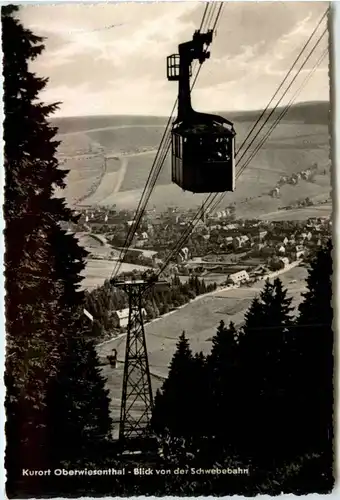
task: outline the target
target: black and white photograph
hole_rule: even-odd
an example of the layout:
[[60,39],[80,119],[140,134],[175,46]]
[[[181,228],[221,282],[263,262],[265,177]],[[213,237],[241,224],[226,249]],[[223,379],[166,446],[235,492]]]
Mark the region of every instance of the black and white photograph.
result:
[[140,2],[8,4],[1,5],[3,84],[5,351],[5,460],[7,498],[173,497],[331,494],[335,480],[335,369],[333,200],[334,196],[332,41],[334,2],[235,2]]

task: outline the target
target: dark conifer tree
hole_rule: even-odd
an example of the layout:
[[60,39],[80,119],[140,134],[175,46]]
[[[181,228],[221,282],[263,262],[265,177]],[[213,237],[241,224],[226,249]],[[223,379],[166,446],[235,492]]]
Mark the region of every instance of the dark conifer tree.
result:
[[[62,431],[63,420],[58,421],[57,413],[51,417],[46,404],[53,398],[49,392],[55,380],[66,380],[64,369],[73,361],[90,360],[93,367],[96,363],[93,346],[79,342],[83,295],[77,289],[80,280],[79,273],[83,269],[86,252],[80,248],[75,238],[61,229],[59,222],[73,223],[77,221],[63,199],[53,197],[55,187],[64,188],[67,171],[58,168],[58,162],[55,156],[58,144],[54,139],[57,130],[49,124],[49,117],[57,108],[57,104],[45,105],[39,101],[39,92],[45,87],[47,80],[36,76],[30,69],[30,63],[44,50],[43,39],[24,28],[16,16],[19,7],[6,6],[2,8],[2,32],[5,119],[4,124],[5,187],[6,253],[5,257],[7,298],[6,303],[7,354],[6,367],[6,404],[7,416],[6,433],[8,437],[6,455],[7,489],[10,494],[17,490],[23,480],[21,468],[44,469],[50,465],[50,435],[60,435],[60,448],[68,449],[68,445],[62,437],[68,433]],[[74,381],[63,387],[66,400],[73,401],[74,417],[80,426],[84,441],[94,439],[87,433],[107,434],[107,421],[99,416],[107,409],[107,395],[103,389],[103,382],[98,372],[89,368],[81,382],[86,390],[79,391]],[[92,422],[97,422],[96,426],[88,422],[88,412],[79,418],[79,408],[88,408],[91,401],[94,409]],[[40,488],[30,481],[31,487]],[[97,411],[103,405],[99,415]]]
[[188,342],[183,331],[177,344],[177,348],[170,364],[168,377],[163,384],[162,391],[157,394],[153,415],[152,424],[157,433],[168,431],[174,436],[183,437],[191,436],[192,413],[193,377],[193,356]]
[[333,415],[333,347],[334,337],[332,329],[333,316],[332,303],[332,245],[330,240],[325,247],[320,249],[310,265],[307,281],[308,291],[304,294],[304,298],[299,307],[299,316],[295,332],[296,350],[295,379],[295,406],[297,410],[297,441],[306,452],[323,454],[330,470],[332,458]]
[[[108,392],[105,388],[104,381],[100,374],[98,357],[92,342],[86,339],[76,338],[69,341],[68,353],[59,369],[58,376],[51,381],[48,394],[49,421],[54,424],[50,426],[51,458],[56,467],[64,466],[69,467],[95,467],[105,462],[111,435],[112,421],[109,415],[109,403]],[[78,324],[78,331],[82,326]],[[82,333],[86,333],[85,327]]]
[[[250,454],[256,455],[256,459],[265,462],[274,456],[282,458],[282,441],[283,433],[280,432],[285,404],[284,390],[285,384],[285,376],[288,376],[288,352],[285,347],[286,339],[289,334],[288,328],[291,323],[291,299],[286,297],[287,291],[283,289],[281,281],[278,279],[272,284],[267,280],[259,298],[255,298],[245,316],[245,322],[240,344],[242,360],[242,375],[240,379],[242,386],[244,408],[241,408],[241,417],[239,422],[244,430],[244,444]],[[252,415],[251,422],[247,425],[244,416],[251,411]]]
[[207,361],[202,352],[194,354],[192,365],[192,377],[191,402],[192,406],[191,413],[193,417],[191,422],[192,436],[199,446],[200,439],[210,437],[210,428],[209,426],[211,414],[211,409],[209,405],[209,380],[207,370]]
[[[9,485],[14,478],[14,471],[25,465],[24,458],[30,456],[30,467],[41,468],[45,461],[46,419],[44,413],[45,379],[55,374],[59,356],[59,350],[53,339],[57,331],[57,319],[58,313],[55,297],[54,273],[50,261],[52,253],[49,238],[51,227],[54,222],[48,203],[54,185],[62,188],[64,175],[57,167],[57,161],[54,157],[58,143],[52,140],[56,130],[47,123],[47,116],[56,109],[56,105],[45,106],[37,101],[38,94],[45,86],[46,80],[36,77],[29,69],[29,62],[35,59],[43,50],[42,39],[24,28],[14,16],[19,8],[5,5],[2,9],[2,32],[5,119],[4,118],[5,194],[4,212],[6,224],[5,236],[6,240],[5,271],[7,294],[6,304],[7,354],[6,366],[8,418],[6,431],[16,436],[16,441],[8,442],[6,457]],[[19,425],[13,432],[10,428],[15,423]]]
[[227,328],[222,320],[211,343],[213,344],[211,353],[208,359],[208,369],[209,389],[208,396],[210,415],[209,424],[210,430],[209,434],[215,442],[215,449],[217,445],[222,450],[227,448],[231,449],[235,438],[235,423],[237,426],[238,416],[237,401],[239,397],[238,390],[238,364],[239,358],[238,337],[235,325],[231,322]]

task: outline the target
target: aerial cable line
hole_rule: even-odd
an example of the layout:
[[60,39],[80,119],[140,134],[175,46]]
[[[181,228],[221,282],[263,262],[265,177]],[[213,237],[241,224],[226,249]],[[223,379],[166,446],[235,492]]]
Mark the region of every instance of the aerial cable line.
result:
[[[201,207],[191,222],[189,227],[182,236],[176,247],[166,260],[169,262],[176,251],[181,250],[177,247],[182,246],[182,245],[186,239],[190,234],[197,224],[200,218]],[[292,81],[291,81],[289,86],[284,95],[286,94],[308,60],[318,44],[319,44],[326,31],[325,30],[316,43],[307,57],[304,63],[300,67],[297,73]],[[207,210],[218,196],[218,194],[213,195],[211,193],[207,198],[206,203],[208,202]],[[278,102],[267,119],[265,123],[266,123],[275,110],[278,105],[282,100],[283,96]],[[225,195],[225,193],[222,193],[219,198],[217,203],[214,208],[221,202]],[[241,171],[237,175],[237,179],[241,174],[246,167],[241,167]],[[266,136],[268,137],[280,120],[278,120],[275,126],[271,128],[270,133]],[[255,138],[262,129],[264,125],[256,135]],[[165,266],[163,266],[161,272],[163,272]],[[257,153],[260,148],[260,146],[256,152],[253,156]],[[190,232],[190,225],[193,228]],[[250,163],[250,159],[249,161],[246,166]],[[195,221],[196,217],[198,219]],[[296,98],[296,96],[293,97]]]
[[242,154],[241,158],[238,160],[237,164],[240,162],[254,142],[257,137],[273,114],[278,106],[286,95],[289,90],[290,90],[291,86],[296,80],[303,68],[306,64],[312,55],[315,49],[318,45],[326,33],[328,28],[325,29],[316,42],[312,48],[304,62],[302,63],[297,72],[294,76],[289,85],[270,113],[254,137],[248,145],[246,149]]
[[[215,30],[221,14],[224,2],[220,2],[219,10],[218,10],[212,30],[214,32]],[[202,67],[202,64],[200,64],[197,72],[193,80],[192,87],[191,85],[191,90],[192,90],[196,82],[199,75],[200,71]],[[213,2],[216,3],[218,2]],[[207,52],[208,48],[206,51]]]
[[[145,211],[146,206],[151,195],[162,167],[168,151],[170,143],[163,146],[164,141],[168,142],[170,136],[167,132],[177,103],[176,101],[165,129],[163,135],[158,151],[155,158],[142,194],[133,222],[129,229],[127,237],[119,258],[113,271],[111,278],[117,273],[120,267],[123,253],[125,252],[123,259],[124,259],[127,251],[132,242],[133,238]],[[157,160],[160,156],[162,156],[156,167]],[[147,193],[145,199],[144,197],[145,193]],[[166,134],[169,137],[165,138]],[[143,206],[141,205],[143,200]]]
[[[261,132],[268,121],[274,113],[279,105],[290,89],[292,85],[296,80],[300,74],[302,70],[312,55],[313,55],[314,51],[321,41],[327,31],[327,26],[312,48],[304,61],[299,68],[297,72],[287,88],[281,97],[277,102],[275,106],[271,111],[265,121],[260,128],[257,133],[248,145],[246,149],[242,154],[241,158],[238,160],[237,165],[239,164],[256,139],[260,132]],[[236,179],[240,176],[243,170],[241,166],[241,173],[240,170],[237,174]]]
[[213,27],[212,26],[212,30],[214,33],[216,29],[221,15],[222,11],[224,7],[224,3],[226,2],[220,2],[219,10],[218,10]]
[[303,47],[295,60],[289,70],[286,76],[277,89],[269,102],[266,107],[262,112],[255,123],[250,130],[240,146],[237,151],[235,157],[237,156],[252,133],[267,111],[277,95],[285,83],[308,45],[321,24],[323,20],[329,11],[329,7],[325,12]]
[[[257,145],[255,149],[251,154],[237,173],[236,179],[238,179],[245,169],[256,155],[278,124],[288,111],[290,109],[291,105],[306,85],[314,73],[325,57],[327,53],[327,48],[325,50],[317,62],[304,80],[299,88],[295,93],[289,102],[285,107],[279,116],[271,126],[264,136]],[[216,203],[212,209],[213,212],[222,201],[225,196],[225,193],[222,193]]]
[[[162,273],[172,258],[180,249],[197,224],[201,217],[201,212],[202,208],[200,208],[190,223],[190,226],[185,231],[176,246],[166,260],[166,266],[164,263],[157,277]],[[251,144],[252,144],[262,129],[274,112],[298,76],[325,34],[328,28],[326,28],[313,47],[304,62],[301,66],[281,98],[277,103],[261,128],[257,133]],[[271,127],[265,138],[254,154],[251,157],[244,167],[243,165],[237,175],[236,179],[240,176],[252,159],[280,121],[284,115],[289,110],[286,106],[285,110]],[[321,60],[319,60],[316,66],[311,70],[309,75],[304,81],[301,87],[292,99],[294,100],[304,87],[320,63],[325,56],[323,53]],[[218,196],[217,192],[215,195],[210,194],[204,203],[207,203],[206,211],[209,209]],[[222,193],[213,209],[220,203],[225,196],[225,193]],[[237,164],[238,164],[244,155],[241,158]]]
[[308,75],[307,75],[302,83],[289,102],[285,107],[267,132],[265,136],[263,137],[250,157],[242,168],[242,170],[239,175],[241,175],[244,170],[262,146],[266,141],[274,129],[290,109],[293,103],[306,85],[318,67],[324,59],[327,54],[328,50],[326,48],[324,51]]
[[[326,48],[320,57],[303,81],[288,103],[283,109],[280,114],[273,123],[270,128],[265,135],[257,145],[251,156],[247,160],[245,164],[242,168],[238,173],[238,178],[256,155],[276,127],[289,110],[296,99],[313,75],[327,54],[327,50]],[[223,193],[217,201],[212,209],[213,212],[222,201],[226,193]]]
[[[206,21],[206,17],[210,15],[208,11],[212,8],[212,3],[208,1],[206,4],[202,18],[202,20],[198,31],[200,32],[205,30]],[[192,70],[194,72],[196,69],[197,65],[197,61],[195,59]]]
[[210,26],[210,24],[213,18],[214,12],[216,10],[216,6],[217,2],[211,2],[211,7],[210,12],[207,19],[206,25],[203,30],[203,31],[207,29],[208,26]]
[[[280,114],[273,123],[270,128],[262,138],[251,155],[238,173],[237,178],[241,175],[245,169],[256,155],[276,127],[289,110],[296,99],[313,75],[327,54],[327,50],[326,48],[320,57],[303,81],[288,103],[283,109]],[[216,210],[217,206],[222,202],[225,195],[225,193],[223,193],[216,202],[212,209],[212,211]]]
[[[131,225],[129,229],[127,238],[123,247],[121,251],[120,256],[117,262],[111,277],[112,278],[113,274],[117,274],[121,265],[122,257],[123,252],[125,254],[123,257],[124,260],[127,251],[133,239],[135,233],[146,208],[146,205],[150,197],[158,176],[165,160],[168,151],[171,144],[170,132],[168,135],[168,143],[165,148],[163,157],[156,168],[156,172],[155,174],[154,169],[158,154],[162,147],[162,142],[161,143],[152,168],[150,171],[148,180],[143,192],[142,197],[138,206],[137,211],[135,218],[137,219],[136,222]],[[153,177],[151,189],[149,187],[147,198],[141,210],[140,208],[143,196],[146,191],[148,187],[148,182],[150,179],[150,177]],[[169,119],[168,124],[163,135],[162,141],[166,135],[177,102],[176,100],[172,113]],[[221,4],[219,9],[218,14],[215,20],[214,27],[216,27],[219,15],[220,15],[222,4]],[[196,74],[196,77],[190,89],[192,89],[196,81],[198,74]]]
[[[171,138],[169,134],[167,147],[166,145],[165,149],[164,154],[162,159],[156,168],[157,169],[156,174],[153,175],[153,180],[152,185],[150,190],[149,188],[148,196],[143,208],[138,215],[136,223],[130,227],[129,234],[133,233],[132,237],[128,238],[131,241],[127,241],[123,248],[123,252],[126,253],[132,241],[137,228],[144,213],[146,205],[150,197],[158,176],[162,167],[171,144]],[[214,24],[212,29],[215,29],[217,25],[223,6],[223,2],[221,2]],[[121,265],[121,256],[118,260],[113,274],[117,274]],[[201,67],[201,64],[191,87],[191,90],[195,84],[198,75]],[[209,205],[213,202],[214,198],[210,201]],[[177,100],[174,106],[176,106]],[[152,172],[151,170],[149,177]],[[188,237],[186,235],[185,239]],[[123,258],[125,258],[125,254]]]
[[[144,214],[146,206],[157,180],[159,174],[162,167],[171,144],[171,139],[169,129],[177,103],[177,99],[172,111],[162,137],[160,145],[149,173],[148,178],[144,187],[142,195],[138,205],[132,225],[130,227],[122,249],[121,249],[120,254],[113,271],[111,275],[111,279],[118,274],[122,261],[124,258],[136,232],[141,219]],[[203,18],[201,24],[202,27],[204,21],[209,5],[207,5],[204,11]],[[197,73],[191,88],[192,89],[197,79]],[[161,153],[163,147],[163,155],[160,161],[158,162]],[[214,26],[216,26],[218,17],[215,20]],[[221,5],[218,12],[219,17],[221,10]],[[167,142],[164,149],[163,142]],[[152,186],[150,191],[150,185]]]
[[[202,216],[210,210],[212,204],[216,198],[217,194],[214,195],[211,193],[189,223],[189,226],[185,229],[175,247],[167,258],[160,271],[158,272],[157,277],[158,278],[166,268],[170,262],[174,255],[175,255],[181,250],[182,246],[195,228]],[[204,204],[206,206],[204,209]]]
[[[122,256],[124,252],[126,252],[131,243],[134,236],[135,230],[135,219],[139,222],[141,218],[139,214],[143,211],[142,207],[144,198],[149,186],[150,180],[153,177],[155,165],[156,165],[158,158],[161,153],[163,143],[166,135],[176,107],[177,102],[175,102],[172,112],[169,118],[162,137],[159,148],[156,154],[146,182],[139,202],[136,211],[133,222],[128,231],[123,247],[121,251],[115,267],[111,275],[111,279],[117,273],[120,267]],[[124,254],[123,258],[126,256]]]
[[[131,243],[144,211],[142,207],[143,200],[146,192],[147,192],[151,177],[152,180],[153,187],[157,179],[160,169],[155,166],[160,156],[164,141],[167,141],[166,135],[171,135],[167,132],[169,131],[170,123],[173,117],[177,103],[177,99],[176,101],[165,129],[160,144],[147,180],[140,200],[134,217],[134,223],[130,227],[122,249],[121,250],[120,255],[117,262],[112,274],[111,277],[118,272],[122,256],[127,250]],[[210,8],[209,2],[207,2],[202,19],[201,26],[204,24],[205,19],[209,6]],[[167,144],[165,148],[167,151],[170,145]],[[159,171],[157,172],[155,177],[155,170]],[[162,164],[163,159],[160,164]]]
[[201,25],[200,26],[199,31],[203,31],[203,27],[205,22],[206,15],[210,4],[210,2],[206,2],[206,4],[203,16],[201,21]]

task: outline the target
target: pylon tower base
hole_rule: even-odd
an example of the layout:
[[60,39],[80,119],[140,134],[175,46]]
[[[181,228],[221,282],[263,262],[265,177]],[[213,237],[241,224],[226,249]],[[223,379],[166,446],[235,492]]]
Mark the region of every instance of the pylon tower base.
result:
[[121,288],[128,294],[129,300],[129,316],[125,356],[122,394],[119,435],[119,441],[122,443],[138,439],[145,439],[151,435],[150,422],[152,413],[153,403],[151,381],[145,335],[143,320],[142,299],[143,292],[151,285],[147,282],[142,280],[133,280],[129,281],[117,281],[114,285]]

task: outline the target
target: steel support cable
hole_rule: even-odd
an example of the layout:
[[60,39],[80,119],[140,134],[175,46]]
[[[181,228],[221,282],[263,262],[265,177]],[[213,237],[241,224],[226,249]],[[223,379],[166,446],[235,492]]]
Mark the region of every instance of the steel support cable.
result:
[[220,2],[219,10],[218,10],[213,27],[211,28],[213,32],[216,30],[217,26],[218,23],[223,9],[224,7],[224,3],[226,2]]
[[[191,234],[193,230],[194,230],[198,223],[201,218],[202,212],[202,206],[189,223],[189,226],[185,229],[175,247],[167,258],[160,271],[159,272],[158,276],[164,271],[172,259],[181,249],[183,245]],[[217,194],[214,195],[210,194],[207,198],[205,202],[206,206],[204,210],[203,209],[203,214],[208,212],[217,195]]]
[[[154,175],[154,169],[155,171],[157,161],[161,153],[164,141],[166,141],[166,136],[176,108],[177,100],[174,105],[166,126],[161,140],[160,145],[156,154],[151,168],[146,182],[139,202],[135,214],[134,219],[141,219],[138,213],[142,211],[142,206],[145,205],[144,200],[150,182]],[[135,233],[138,226],[135,228],[135,224],[132,224],[129,229],[126,238],[115,267],[111,275],[111,279],[118,273],[121,263],[122,258],[124,252],[126,252],[131,243]]]
[[[181,249],[183,245],[192,232],[194,230],[200,219],[202,214],[202,207],[200,209],[189,223],[189,226],[185,229],[175,247],[167,258],[160,270],[157,274],[157,279],[161,275],[169,264],[172,259]],[[207,204],[206,208],[204,209],[203,214],[208,211],[216,196],[209,195],[205,203]]]
[[[173,117],[177,104],[177,100],[176,100],[167,125],[164,132],[158,151],[155,158],[147,180],[139,203],[135,214],[134,221],[137,220],[137,223],[131,225],[128,232],[127,236],[112,274],[111,273],[111,277],[117,274],[119,270],[121,265],[121,261],[124,260],[126,252],[130,245],[132,241],[141,219],[144,213],[147,202],[151,194],[151,192],[147,198],[148,199],[141,210],[143,199],[148,187],[151,177],[153,177],[153,185],[152,190],[154,186],[160,171],[160,168],[155,167],[164,140],[166,141],[165,137],[169,129],[170,123]],[[209,1],[206,5],[203,15],[200,29],[204,24],[208,9],[210,5]],[[169,148],[170,144],[166,146],[166,155]],[[196,81],[198,74],[196,74],[195,82]],[[156,175],[154,174],[155,170],[157,171]],[[162,159],[160,164],[162,165]],[[164,157],[163,163],[165,159]]]
[[[259,133],[272,115],[290,88],[313,53],[315,49],[325,34],[328,28],[326,28],[315,44],[304,62],[300,67],[297,73],[294,77],[289,86],[286,90],[284,94],[281,98],[277,103],[261,128],[257,133],[252,141],[251,145],[257,137]],[[196,226],[200,217],[201,207],[194,217],[190,224],[193,228],[192,230],[187,231],[183,234],[175,248],[168,257],[166,261],[167,265],[173,257],[179,250],[182,245],[189,235]],[[205,203],[209,202],[208,203],[209,209],[211,205],[216,199],[219,195],[219,198],[216,204],[213,209],[214,210],[223,199],[225,197],[225,193],[216,193],[210,200],[212,194],[208,195]],[[252,159],[280,121],[282,117],[274,123],[276,123],[274,127],[272,126],[266,138],[256,152],[251,158]],[[249,160],[245,167],[243,165],[237,173],[236,179],[238,179],[244,170],[251,160]],[[163,272],[166,267],[165,264],[162,268],[161,272]],[[241,160],[243,156],[243,154],[241,158],[237,163],[237,166]],[[298,96],[295,94],[293,100]],[[303,87],[297,92],[300,93]],[[311,74],[316,69],[311,70]],[[194,220],[198,217],[197,221]],[[304,85],[307,83],[305,81]],[[287,109],[285,112],[289,111]]]
[[[202,18],[201,24],[198,31],[201,32],[205,30],[206,21],[206,17],[209,16],[208,10],[211,8],[212,4],[212,2],[207,1],[205,7],[204,12]],[[195,59],[192,69],[193,73],[196,70],[197,66],[197,62]]]
[[[144,188],[141,200],[140,200],[135,217],[136,220],[129,229],[128,234],[115,267],[111,275],[111,279],[118,274],[119,270],[127,252],[127,251],[131,244],[140,222],[144,214],[146,206],[151,195],[162,167],[171,144],[170,132],[168,132],[168,137],[164,140],[169,143],[165,146],[165,153],[156,168],[155,165],[157,158],[156,158],[151,169],[147,183]],[[163,135],[162,143],[169,127],[177,103],[177,99]],[[221,2],[213,27],[215,29],[219,19],[223,6],[223,2]],[[191,90],[192,90],[197,80],[202,65],[201,63],[191,86]],[[146,191],[148,192],[142,206],[142,198]],[[153,178],[151,182],[151,190],[148,184],[151,177]],[[156,156],[161,151],[161,144]],[[205,9],[203,16],[206,14],[207,10]],[[213,15],[209,17],[212,19]]]
[[267,131],[265,136],[263,137],[250,157],[242,167],[242,169],[239,173],[240,176],[242,173],[266,141],[278,124],[290,109],[293,103],[306,85],[311,78],[318,67],[324,59],[327,54],[328,50],[326,48],[312,69],[309,73],[305,78],[302,83],[288,103],[277,118],[275,122],[271,126],[271,128]]
[[[152,168],[149,174],[149,177],[144,189],[142,197],[139,204],[139,207],[136,213],[134,224],[130,227],[124,248],[120,255],[115,268],[115,275],[117,274],[121,266],[122,260],[124,260],[126,254],[132,242],[134,236],[142,218],[144,214],[146,206],[149,200],[166,157],[170,144],[169,140],[171,141],[170,137],[170,133],[166,134],[166,129],[163,135],[162,142],[159,148],[158,153],[159,160],[157,166],[155,166],[157,158],[156,157]],[[168,128],[170,121],[171,123],[172,115],[169,119],[167,127]],[[143,206],[141,203],[143,196],[146,193],[143,203]],[[173,114],[176,104],[175,102],[172,114]],[[165,148],[162,143],[166,142]],[[152,180],[150,181],[151,176]]]
[[206,25],[204,26],[203,31],[207,30],[210,25],[211,22],[213,18],[215,10],[216,10],[216,6],[217,2],[208,2],[211,3],[211,8],[209,13],[207,17]]
[[[167,124],[158,150],[152,166],[136,211],[133,224],[130,227],[122,249],[121,249],[120,254],[113,271],[111,275],[111,279],[118,274],[119,270],[127,252],[127,251],[131,244],[140,222],[144,214],[146,206],[153,190],[162,167],[171,144],[170,131],[169,133],[170,126],[177,104],[177,98],[176,100]],[[156,164],[161,154],[162,146],[165,141],[168,142],[163,150],[165,153],[156,167]],[[209,5],[207,5],[204,12],[201,24],[202,25]],[[201,65],[200,66],[197,73],[191,88],[192,89],[197,79]],[[214,22],[216,27],[217,18]],[[147,191],[146,198],[144,198]],[[150,191],[150,185],[152,186]]]
[[[256,139],[259,134],[271,117],[275,112],[277,108],[290,89],[292,85],[296,80],[300,74],[303,68],[306,64],[313,54],[316,48],[319,44],[327,31],[327,27],[325,29],[316,42],[297,72],[290,84],[272,110],[263,124],[242,155],[237,164],[239,164],[245,155]],[[243,165],[237,175],[236,179],[240,176],[243,170]]]
[[[220,17],[224,2],[220,2],[220,6],[215,19],[212,30],[214,31],[215,30]],[[202,65],[201,63],[198,68],[198,70],[193,80],[192,87],[191,85],[191,90],[192,90],[196,82],[200,72]],[[209,50],[207,49],[205,52],[206,52]],[[216,3],[218,2],[213,2]]]
[[205,22],[205,20],[209,6],[210,6],[210,2],[206,2],[206,3],[203,15],[199,29],[200,32],[203,31],[203,27]]
[[[242,174],[245,169],[256,155],[276,127],[289,110],[296,99],[313,75],[327,54],[327,50],[326,48],[320,57],[303,81],[293,96],[277,118],[273,123],[270,128],[262,138],[251,155],[246,162],[242,167],[241,171],[238,172],[238,178]],[[219,204],[224,199],[225,194],[224,192],[213,208],[212,211],[216,209]]]
[[[145,210],[146,206],[156,182],[161,169],[163,165],[171,143],[170,134],[169,129],[177,104],[177,98],[167,124],[158,150],[152,166],[136,211],[134,221],[137,219],[137,222],[132,224],[130,227],[122,249],[121,249],[120,254],[113,271],[111,275],[111,279],[118,274],[121,264],[124,259],[128,249],[131,244]],[[164,149],[165,153],[162,158],[157,167],[156,168],[156,163],[160,155],[160,152],[162,148],[162,143],[166,140],[168,143]],[[205,8],[201,24],[203,26],[205,17],[207,13],[210,1]],[[200,65],[191,88],[192,89],[197,79],[201,65]],[[214,27],[216,26],[221,9],[221,5],[218,12],[218,15],[215,20]],[[148,189],[150,180],[152,177],[152,189]],[[148,190],[145,201],[142,200]],[[168,134],[167,138],[164,137]]]
[[252,133],[267,111],[277,95],[287,80],[289,76],[292,72],[294,68],[297,63],[316,32],[321,24],[323,20],[329,11],[329,7],[323,15],[315,28],[304,45],[297,57],[290,68],[286,76],[277,89],[269,102],[266,107],[258,118],[254,125],[253,125],[240,146],[237,151],[235,157],[237,156]]
[[300,66],[289,85],[275,105],[266,119],[256,134],[248,145],[245,150],[242,154],[240,159],[239,159],[237,164],[241,162],[241,161],[252,145],[266,124],[272,116],[283,99],[291,88],[292,84],[296,81],[302,70],[312,55],[313,55],[314,51],[326,33],[328,28],[326,27],[323,32],[317,40],[304,61]]
[[[162,140],[163,142],[163,139],[168,142],[168,139],[170,139],[170,134],[169,129],[170,123],[173,118],[177,104],[178,100],[177,98],[176,100],[171,113],[166,129],[167,131],[168,129],[168,136],[165,140],[164,138],[166,134],[166,131],[164,134]],[[207,2],[205,8],[202,19],[201,24],[199,31],[201,31],[202,27],[204,24],[206,15],[211,2]],[[166,151],[165,155],[167,154],[170,144],[167,144],[164,149]],[[196,82],[198,74],[198,73],[197,72],[195,79]],[[192,89],[195,83],[195,82],[192,85],[191,89]]]
[[[218,23],[222,9],[224,6],[224,2],[220,2],[220,6],[218,11],[213,25],[210,29],[214,32]],[[210,18],[209,19],[204,27],[205,23],[201,22],[201,26],[199,31],[202,31],[209,30],[209,24],[211,21],[213,17],[213,15],[208,14],[206,15]],[[207,2],[207,5],[204,16],[206,13],[207,8],[211,5],[212,11],[215,10],[215,4],[218,2]],[[196,74],[195,79],[192,85],[194,85],[196,80],[197,80],[198,74]],[[197,65],[197,61],[195,61],[194,65],[196,70]],[[199,67],[200,68],[202,64],[200,64]],[[206,51],[207,52],[208,48]]]

